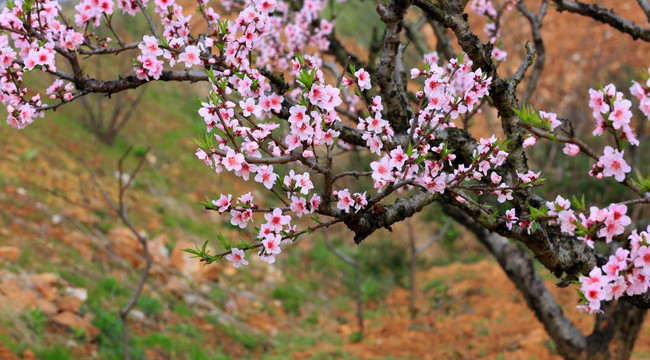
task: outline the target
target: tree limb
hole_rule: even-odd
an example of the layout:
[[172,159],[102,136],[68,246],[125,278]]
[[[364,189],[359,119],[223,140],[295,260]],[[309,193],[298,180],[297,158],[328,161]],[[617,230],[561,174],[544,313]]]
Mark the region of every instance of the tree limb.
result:
[[404,15],[411,2],[408,0],[391,0],[387,5],[381,2],[377,2],[377,10],[382,20],[386,25],[384,36],[383,52],[377,70],[377,79],[380,86],[380,93],[385,104],[387,116],[396,134],[404,132],[408,129],[408,122],[414,115],[409,102],[406,90],[406,84],[403,74],[405,71],[400,56],[400,36],[402,28],[402,23]]
[[523,296],[528,306],[535,314],[538,319],[544,326],[547,332],[556,345],[559,354],[568,359],[578,359],[583,357],[587,346],[586,338],[582,333],[566,316],[535,270],[534,265],[527,253],[516,244],[503,237],[488,231],[481,225],[456,208],[446,205],[442,209],[450,216],[473,232],[481,243],[493,254],[507,275]]
[[624,33],[629,34],[635,40],[640,39],[647,42],[650,42],[650,30],[643,28],[634,22],[622,17],[610,9],[608,9],[596,4],[587,4],[579,1],[557,0],[553,0],[557,6],[556,8],[558,12],[567,11],[589,17],[595,20],[609,25]]
[[536,53],[536,56],[533,68],[529,75],[524,92],[519,103],[525,104],[529,102],[530,98],[536,89],[540,77],[543,70],[546,58],[546,53],[544,43],[541,34],[541,29],[543,17],[545,16],[549,0],[543,0],[537,14],[533,14],[526,6],[524,1],[520,0],[517,4],[517,7],[522,14],[526,17],[530,24],[531,28],[531,32]]

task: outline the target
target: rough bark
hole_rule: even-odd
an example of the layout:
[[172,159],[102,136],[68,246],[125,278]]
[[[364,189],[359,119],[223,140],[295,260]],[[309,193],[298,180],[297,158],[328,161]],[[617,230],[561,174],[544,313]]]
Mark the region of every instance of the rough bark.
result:
[[403,26],[402,21],[407,9],[412,3],[407,0],[392,0],[387,4],[377,1],[377,10],[382,20],[386,25],[384,37],[383,52],[377,70],[377,80],[380,86],[380,93],[384,102],[387,114],[387,118],[396,133],[404,133],[408,128],[408,122],[414,115],[409,102],[406,89],[405,72],[400,56],[400,47],[401,41],[400,37]]
[[487,231],[482,225],[477,223],[456,208],[447,205],[443,208],[446,213],[465,226],[475,234],[480,242],[493,254],[509,278],[515,285],[524,298],[527,304],[537,318],[544,326],[548,334],[556,344],[558,353],[567,359],[584,359],[587,347],[587,339],[564,314],[561,308],[534,269],[534,265],[528,254],[515,243],[502,236]]
[[597,360],[625,360],[631,357],[635,342],[637,338],[647,312],[647,308],[639,308],[625,298],[618,301],[606,303],[601,306],[603,313],[597,315],[595,327],[593,332],[587,339],[588,346],[587,351],[587,358]]

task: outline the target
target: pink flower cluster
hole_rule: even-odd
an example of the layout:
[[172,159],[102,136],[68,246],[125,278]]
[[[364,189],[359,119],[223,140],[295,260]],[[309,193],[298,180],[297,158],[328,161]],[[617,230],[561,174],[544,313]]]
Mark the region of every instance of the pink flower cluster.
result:
[[[15,1],[12,7],[4,7],[0,13],[0,30],[6,30],[10,35],[0,34],[0,100],[6,107],[8,115],[7,120],[8,124],[15,128],[22,128],[33,122],[34,118],[43,116],[41,99],[40,94],[33,95],[27,100],[27,89],[23,87],[23,74],[36,69],[52,73],[57,71],[55,52],[75,51],[84,40],[83,35],[63,23],[57,19],[60,9],[58,2],[49,0],[38,1],[38,6],[32,6],[29,16],[23,11],[23,1]],[[38,37],[28,35],[31,28],[42,34]],[[30,19],[31,23],[24,23]]]
[[486,18],[488,21],[483,31],[489,36],[490,42],[494,47],[491,54],[494,61],[501,62],[506,61],[508,53],[500,47],[500,39],[501,35],[498,22],[500,20],[501,14],[504,10],[511,10],[516,3],[514,0],[507,0],[498,8],[494,6],[492,0],[474,0],[469,8],[477,14]]
[[643,294],[648,291],[650,284],[650,227],[645,231],[639,232],[635,230],[629,235],[630,250],[619,248],[614,255],[611,255],[605,265],[593,269],[588,276],[583,276],[578,279],[581,284],[580,290],[584,297],[582,304],[577,307],[582,311],[594,314],[600,312],[601,301],[616,300],[625,295],[630,296]]
[[628,206],[620,204],[612,204],[605,208],[590,207],[588,214],[582,212],[577,214],[571,208],[571,202],[558,195],[554,202],[546,202],[549,209],[548,215],[557,217],[555,221],[550,221],[550,224],[558,224],[562,232],[571,235],[576,235],[576,230],[580,229],[580,237],[589,247],[594,248],[593,239],[597,237],[604,238],[607,243],[611,242],[614,237],[623,234],[626,226],[631,225],[631,219],[626,215]]
[[482,99],[487,95],[492,79],[488,77],[479,69],[472,71],[472,63],[469,59],[465,58],[463,63],[459,63],[456,59],[452,59],[446,68],[441,67],[434,63],[427,63],[427,69],[425,70],[415,68],[411,70],[411,78],[425,76],[424,89],[417,94],[426,99],[424,108],[418,111],[417,128],[421,132],[415,134],[416,138],[422,135],[431,134],[423,130],[442,130],[448,127],[455,127],[451,121],[456,119],[461,115],[472,111],[480,105]]
[[109,15],[113,14],[114,1],[112,0],[83,0],[76,5],[74,9],[78,11],[75,15],[75,24],[80,27],[84,27],[87,25],[91,25],[96,28],[100,26],[103,14]]
[[[640,102],[639,108],[646,117],[650,120],[650,78],[645,82],[645,86],[640,84],[639,82],[633,81],[633,85],[630,89],[631,94]],[[650,75],[650,68],[646,70]]]
[[363,209],[368,203],[366,199],[366,193],[355,193],[351,195],[347,189],[344,189],[334,193],[334,195],[338,200],[337,204],[337,208],[344,211],[345,213],[349,213],[353,208],[357,212]]
[[634,131],[630,126],[630,121],[632,117],[632,113],[630,109],[632,104],[629,100],[623,98],[623,92],[617,92],[614,84],[609,84],[601,90],[589,89],[590,100],[589,107],[593,110],[592,114],[596,120],[596,127],[592,134],[596,135],[600,135],[605,131],[609,129],[615,137],[619,137],[627,141],[633,145],[640,145]]

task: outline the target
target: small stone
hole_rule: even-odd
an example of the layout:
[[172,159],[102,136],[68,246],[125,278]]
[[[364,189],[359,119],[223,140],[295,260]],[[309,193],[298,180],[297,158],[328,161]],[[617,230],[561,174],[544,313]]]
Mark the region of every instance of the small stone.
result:
[[88,293],[87,289],[83,288],[66,287],[65,290],[66,294],[78,297],[82,302],[85,302],[88,298]]
[[35,288],[42,297],[50,301],[54,301],[57,297],[57,290],[54,284],[56,283],[57,277],[52,274],[39,274],[37,275],[31,275],[30,279]]
[[12,246],[2,246],[4,247],[0,247],[0,258],[1,258],[12,263],[18,262],[17,261],[21,252],[19,248]]
[[86,335],[91,342],[95,338],[100,334],[100,330],[94,326],[87,320],[69,311],[65,311],[56,315],[53,320],[58,323],[71,329],[84,329]]
[[35,355],[33,351],[29,349],[28,349],[24,351],[22,355],[23,360],[38,360]]
[[5,346],[1,344],[0,345],[0,359],[7,360],[20,360],[20,358],[13,353],[10,349]]
[[82,301],[79,297],[71,295],[65,296],[60,299],[57,308],[58,312],[69,311],[73,313],[79,313],[81,307]]
[[121,227],[119,228],[112,228],[107,235],[108,238],[118,255],[132,265],[135,268],[139,269],[144,267],[144,252],[138,239],[132,231],[127,228]]
[[130,311],[130,315],[131,317],[140,321],[144,321],[146,317],[146,316],[143,311],[136,309],[134,309]]
[[43,299],[37,299],[36,302],[36,307],[41,310],[43,314],[49,317],[53,317],[57,312],[57,307],[53,302]]

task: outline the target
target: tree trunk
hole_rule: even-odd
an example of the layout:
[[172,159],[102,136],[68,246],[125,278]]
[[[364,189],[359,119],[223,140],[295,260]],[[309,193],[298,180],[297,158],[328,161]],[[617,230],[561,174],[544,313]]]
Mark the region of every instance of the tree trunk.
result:
[[636,307],[628,301],[602,303],[603,313],[597,315],[594,332],[587,339],[587,358],[597,360],[625,360],[631,357],[635,342],[643,323],[647,310]]

